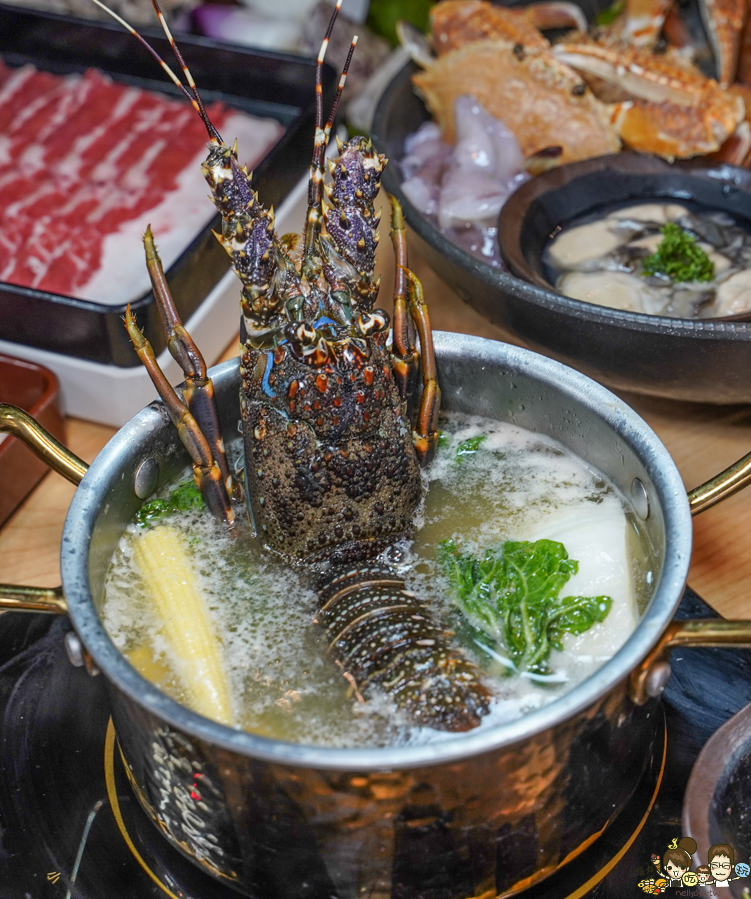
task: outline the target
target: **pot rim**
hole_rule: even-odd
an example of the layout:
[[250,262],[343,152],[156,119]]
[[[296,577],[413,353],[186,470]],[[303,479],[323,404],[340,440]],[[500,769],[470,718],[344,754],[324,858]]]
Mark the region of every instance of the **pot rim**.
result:
[[[653,596],[638,625],[621,649],[590,677],[555,701],[508,723],[419,746],[358,748],[329,748],[275,740],[213,722],[168,697],[136,671],[110,640],[94,607],[88,576],[89,544],[97,514],[103,502],[102,486],[114,466],[116,470],[133,450],[133,443],[145,441],[153,430],[164,425],[160,401],[147,406],[118,431],[95,459],[74,495],[64,524],[61,560],[63,587],[74,627],[108,681],[148,711],[182,731],[233,752],[271,762],[327,770],[350,771],[403,769],[443,764],[506,747],[554,727],[591,706],[624,680],[655,644],[679,604],[686,581],[691,553],[692,523],[686,491],[674,462],[651,428],[625,402],[589,378],[556,361],[524,349],[483,338],[444,332],[432,334],[439,363],[442,356],[470,357],[489,366],[511,368],[546,383],[599,414],[638,455],[652,479],[662,507],[666,534],[663,570]],[[215,381],[234,376],[238,366],[234,359],[210,370]]]

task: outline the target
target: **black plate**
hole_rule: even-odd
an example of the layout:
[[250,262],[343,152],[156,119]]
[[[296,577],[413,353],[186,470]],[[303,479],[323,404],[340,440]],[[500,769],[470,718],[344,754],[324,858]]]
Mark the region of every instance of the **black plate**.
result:
[[[396,76],[380,100],[374,120],[373,141],[392,161],[382,176],[384,187],[399,198],[421,254],[459,296],[501,329],[508,338],[568,364],[612,388],[683,400],[725,404],[751,401],[751,323],[693,321],[627,313],[573,300],[484,264],[451,242],[409,202],[401,190],[402,176],[398,162],[403,155],[404,139],[430,117],[409,81],[416,68],[410,63]],[[745,196],[751,189],[751,172],[721,165],[704,176],[707,189],[712,184],[717,196]],[[684,166],[674,168],[659,160],[643,157],[645,164],[657,164],[672,172],[671,196],[688,199],[691,195]],[[594,205],[613,199],[596,196],[603,185],[584,188],[576,200]],[[550,221],[536,222],[537,208],[530,210],[531,221],[544,231]],[[613,160],[633,158],[630,153],[607,159],[614,170],[622,163]],[[639,200],[651,194],[638,192],[632,195]],[[520,222],[527,210],[515,210]],[[565,166],[556,171],[565,179]],[[505,209],[515,202],[513,194]],[[569,218],[578,213],[570,209]]]
[[[205,102],[221,101],[246,113],[276,118],[286,129],[280,140],[255,168],[254,183],[265,205],[278,205],[307,170],[313,148],[315,60],[271,52],[253,51],[204,39],[180,35],[179,42]],[[145,49],[119,26],[0,5],[0,57],[11,67],[30,63],[47,72],[66,74],[96,67],[117,81],[173,96],[180,95]],[[0,282],[0,339],[123,367],[139,365],[121,321],[126,306],[109,306]],[[221,227],[218,213],[166,272],[181,316],[187,319],[226,272],[230,259],[210,232]],[[158,355],[165,345],[151,291],[130,304]],[[143,29],[143,33],[164,59],[172,59],[169,44],[161,32]],[[327,66],[323,75],[327,103],[332,99],[336,74]]]

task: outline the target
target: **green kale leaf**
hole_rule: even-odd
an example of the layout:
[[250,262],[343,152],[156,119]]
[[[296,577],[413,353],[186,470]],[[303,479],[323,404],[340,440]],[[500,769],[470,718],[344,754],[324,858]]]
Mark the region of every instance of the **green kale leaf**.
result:
[[482,434],[468,439],[459,444],[456,450],[456,460],[460,463],[467,457],[475,455],[483,442],[487,439],[487,435]]
[[144,504],[139,510],[136,516],[136,520],[141,527],[147,527],[177,512],[202,509],[205,504],[200,491],[192,478],[181,483],[164,498],[156,498]]
[[644,275],[664,274],[676,282],[708,282],[714,278],[714,264],[705,251],[697,245],[694,237],[673,222],[668,222],[661,229],[663,237],[655,253],[645,258],[642,263]]
[[551,649],[563,649],[563,633],[580,634],[606,618],[613,601],[608,596],[587,597],[575,596],[559,597],[559,593],[578,568],[578,562],[569,558],[563,544],[549,540],[530,542],[507,541],[496,551],[487,551],[482,559],[460,552],[453,540],[444,540],[438,546],[438,559],[450,583],[456,607],[471,631],[480,632],[489,647],[476,639],[472,640],[498,661],[512,663],[505,666],[506,673],[530,672],[539,675],[549,675],[548,661]]

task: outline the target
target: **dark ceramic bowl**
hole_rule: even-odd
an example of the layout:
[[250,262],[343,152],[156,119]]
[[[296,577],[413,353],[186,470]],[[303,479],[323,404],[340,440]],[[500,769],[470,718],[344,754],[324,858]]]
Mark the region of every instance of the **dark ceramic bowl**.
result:
[[[751,230],[751,174],[748,170],[723,164],[709,166],[699,160],[677,161],[671,164],[660,158],[631,152],[590,159],[558,167],[528,181],[513,193],[501,211],[498,230],[499,246],[505,262],[513,275],[546,289],[551,288],[542,260],[544,248],[553,233],[573,220],[623,204],[666,200],[689,201],[699,207],[727,212]],[[749,321],[751,313],[741,315],[713,318],[712,322]],[[676,320],[660,316],[648,316],[664,323]]]
[[[748,799],[751,788],[751,705],[747,705],[716,732],[703,748],[694,765],[686,790],[683,809],[683,833],[692,836],[697,842],[696,864],[707,864],[707,851],[712,845],[723,844],[733,846],[735,864],[748,863],[751,856],[751,817],[748,813]],[[747,876],[730,882],[728,898],[743,899],[745,890],[751,888],[751,879]]]
[[[751,402],[751,323],[725,320],[685,320],[623,312],[567,298],[554,292],[544,279],[539,255],[552,229],[598,206],[627,200],[646,201],[654,197],[696,201],[751,219],[751,172],[730,166],[671,165],[651,157],[625,153],[565,166],[532,180],[508,200],[501,217],[502,251],[515,242],[507,234],[515,231],[517,252],[507,257],[525,268],[525,279],[482,263],[450,241],[409,202],[401,190],[402,176],[398,162],[403,155],[404,139],[430,117],[421,100],[414,93],[410,79],[415,67],[409,63],[393,80],[379,102],[373,125],[373,143],[393,161],[384,171],[383,186],[400,200],[416,246],[436,272],[467,302],[504,332],[508,338],[566,363],[613,388],[675,399],[723,404]],[[525,205],[517,195],[538,189]]]

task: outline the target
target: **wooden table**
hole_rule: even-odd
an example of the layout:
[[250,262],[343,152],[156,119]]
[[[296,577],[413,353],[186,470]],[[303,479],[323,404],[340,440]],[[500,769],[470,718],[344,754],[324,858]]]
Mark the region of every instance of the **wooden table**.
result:
[[[674,458],[688,488],[694,487],[751,450],[751,407],[716,407],[687,405],[630,396],[625,399],[649,422]],[[751,532],[751,488],[703,514],[695,520],[693,556],[689,581],[697,592],[726,617],[751,617]],[[75,487],[51,472],[0,531],[0,581],[45,586],[59,585],[59,549],[64,518]],[[434,329],[497,338],[501,333],[466,305],[413,253],[409,261],[423,282]],[[69,418],[67,440],[71,449],[87,462],[91,462],[115,429]],[[381,296],[386,307],[392,283],[389,240],[382,240],[381,262],[383,277]],[[223,359],[238,354],[236,337],[228,346]]]

